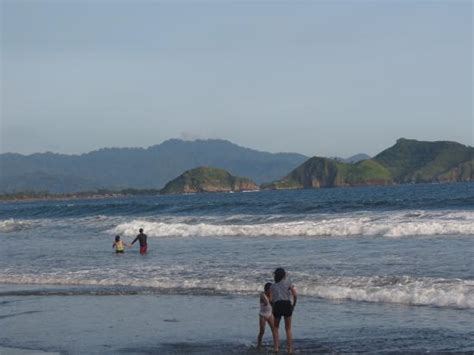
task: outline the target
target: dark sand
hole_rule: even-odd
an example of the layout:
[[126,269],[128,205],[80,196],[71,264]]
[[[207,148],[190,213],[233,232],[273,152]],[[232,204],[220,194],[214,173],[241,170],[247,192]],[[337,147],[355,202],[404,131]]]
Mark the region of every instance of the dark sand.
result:
[[[251,354],[268,353],[271,349],[271,336],[268,328],[264,338],[265,349],[259,353],[255,348],[258,325],[258,297],[240,296],[153,295],[86,295],[83,291],[66,295],[60,289],[56,292],[54,286],[48,289],[48,295],[26,286],[1,286],[0,295],[0,354],[33,354],[19,349],[26,349],[67,354],[179,354],[187,353],[210,354],[246,353]],[[393,352],[423,352],[450,351],[455,343],[456,350],[471,353],[474,349],[474,334],[471,329],[473,310],[456,310],[388,304],[380,304],[357,302],[332,302],[301,297],[293,319],[296,353]],[[380,311],[392,321],[387,326],[387,319],[379,320]],[[442,311],[445,322],[441,325],[436,320]],[[280,332],[283,341],[281,349],[285,349],[285,337],[283,327]]]

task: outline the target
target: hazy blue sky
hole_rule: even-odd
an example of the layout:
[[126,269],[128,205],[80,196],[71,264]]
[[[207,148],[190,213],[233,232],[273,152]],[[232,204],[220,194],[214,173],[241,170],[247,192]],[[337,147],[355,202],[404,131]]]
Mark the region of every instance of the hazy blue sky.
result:
[[402,137],[430,140],[453,140],[472,145],[474,137],[472,102],[472,5],[470,1],[206,1],[15,1],[1,0],[1,58],[2,62],[1,151],[28,153],[47,150],[68,153],[84,152],[106,146],[149,146],[170,138],[224,138],[245,146],[270,151],[293,151],[311,155],[349,155],[360,152],[374,154]]

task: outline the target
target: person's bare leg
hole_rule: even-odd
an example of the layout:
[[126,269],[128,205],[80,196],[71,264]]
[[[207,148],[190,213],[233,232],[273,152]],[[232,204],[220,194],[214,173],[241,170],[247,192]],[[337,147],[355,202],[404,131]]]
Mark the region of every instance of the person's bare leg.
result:
[[279,330],[280,318],[275,318],[274,316],[274,327],[275,331],[277,340],[278,338],[277,346],[275,348],[275,352],[278,352],[279,350],[280,345],[279,334]]
[[259,330],[257,347],[260,348],[262,344],[262,339],[264,334],[265,328],[265,323],[266,323],[265,319],[261,316],[259,316]]
[[277,353],[279,350],[279,334],[278,330],[275,326],[274,318],[272,315],[267,321],[271,329],[273,338],[274,345],[274,349]]
[[292,354],[293,352],[293,341],[291,325],[291,316],[289,317],[285,317],[285,327],[287,338],[287,347],[288,353]]

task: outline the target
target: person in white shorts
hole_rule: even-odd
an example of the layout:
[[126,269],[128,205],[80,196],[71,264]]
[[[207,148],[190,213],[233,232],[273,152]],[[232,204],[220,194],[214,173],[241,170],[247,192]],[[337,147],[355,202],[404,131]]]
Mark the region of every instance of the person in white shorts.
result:
[[271,302],[270,288],[272,284],[267,282],[264,287],[264,291],[260,295],[260,301],[259,322],[258,347],[259,349],[262,345],[262,340],[265,330],[265,325],[268,323],[272,332],[274,345],[274,349],[277,353],[279,350],[279,340],[278,333],[274,325],[274,320],[272,307]]

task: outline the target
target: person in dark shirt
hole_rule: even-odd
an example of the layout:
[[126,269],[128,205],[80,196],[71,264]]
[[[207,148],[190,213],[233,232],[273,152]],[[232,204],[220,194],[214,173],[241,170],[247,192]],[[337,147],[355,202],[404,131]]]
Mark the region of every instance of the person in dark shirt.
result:
[[139,233],[137,236],[133,241],[131,244],[132,246],[137,240],[139,241],[140,249],[140,254],[143,255],[147,253],[147,235],[143,233],[143,229],[141,228],[139,229]]

